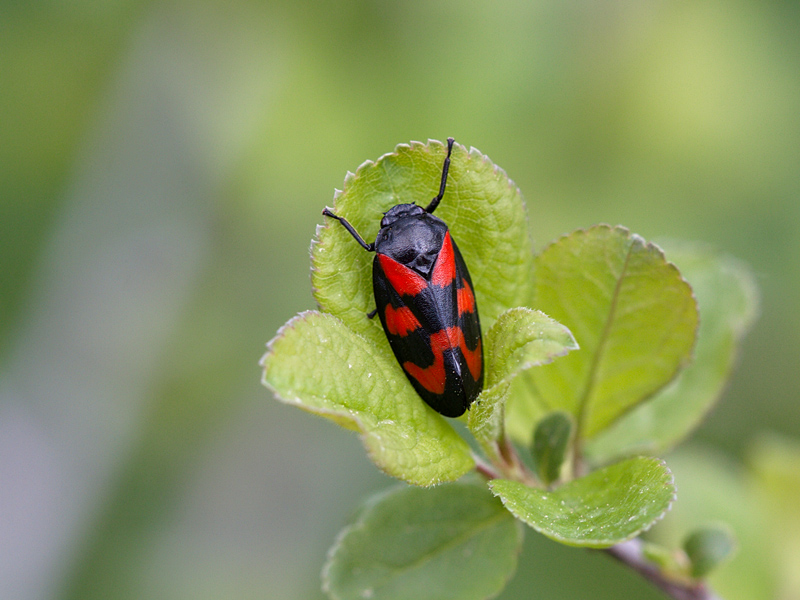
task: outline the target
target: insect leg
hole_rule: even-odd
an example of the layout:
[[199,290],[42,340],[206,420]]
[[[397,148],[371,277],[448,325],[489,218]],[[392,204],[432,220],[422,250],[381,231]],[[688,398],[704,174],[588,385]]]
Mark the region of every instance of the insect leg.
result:
[[326,208],[322,212],[323,215],[333,218],[339,221],[345,228],[366,251],[373,252],[375,249],[375,243],[367,244],[350,223],[344,218],[336,215]]

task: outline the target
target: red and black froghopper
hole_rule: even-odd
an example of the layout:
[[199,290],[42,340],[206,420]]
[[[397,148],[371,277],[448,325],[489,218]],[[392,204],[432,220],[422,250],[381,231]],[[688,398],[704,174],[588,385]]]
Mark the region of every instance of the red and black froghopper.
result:
[[366,243],[349,222],[326,208],[322,214],[338,220],[365,250],[376,253],[373,263],[373,283],[376,311],[367,316],[378,314],[393,352],[415,390],[430,407],[445,416],[457,417],[463,414],[483,388],[483,353],[479,318],[471,278],[457,246],[444,222],[432,214],[444,196],[454,140],[449,137],[438,195],[424,208],[413,203],[395,205],[382,217],[380,230],[374,243]]

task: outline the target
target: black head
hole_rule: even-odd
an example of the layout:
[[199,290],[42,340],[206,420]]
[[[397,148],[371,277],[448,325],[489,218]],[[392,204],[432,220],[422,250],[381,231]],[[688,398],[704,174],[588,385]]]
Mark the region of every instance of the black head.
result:
[[404,204],[393,207],[380,222],[382,226],[375,240],[374,247],[377,252],[388,256],[398,262],[415,270],[425,277],[429,276],[432,267],[438,255],[448,228],[442,220],[428,213],[421,207],[411,204]]
[[399,204],[394,206],[384,214],[380,224],[381,228],[389,226],[402,218],[417,216],[425,213],[424,209],[414,203],[408,204]]

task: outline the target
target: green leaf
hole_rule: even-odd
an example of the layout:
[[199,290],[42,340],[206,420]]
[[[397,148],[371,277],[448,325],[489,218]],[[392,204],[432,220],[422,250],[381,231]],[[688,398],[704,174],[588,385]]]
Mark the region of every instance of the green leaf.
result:
[[498,594],[515,570],[522,539],[522,529],[512,516],[488,493],[482,484],[456,483],[425,490],[404,487],[384,493],[371,500],[355,521],[340,534],[323,570],[323,588],[334,600],[409,600],[447,599],[476,600],[493,597]]
[[[447,223],[470,271],[484,332],[507,308],[526,304],[530,297],[532,265],[532,244],[523,200],[518,189],[505,173],[478,151],[456,144],[453,148],[446,192],[435,214]],[[424,206],[437,194],[446,150],[441,142],[431,141],[427,144],[398,145],[393,153],[385,155],[375,162],[367,161],[345,178],[343,190],[334,195],[334,213],[347,219],[367,241],[375,240],[383,213],[396,204],[414,202]],[[364,251],[339,223],[329,218],[317,231],[317,238],[312,245],[312,282],[315,297],[322,310],[336,315],[352,329],[378,344],[389,354],[390,349],[377,319],[368,319],[366,314],[375,308],[372,284],[372,254]]]
[[343,426],[361,432],[363,442],[372,461],[388,474],[413,484],[424,486],[457,479],[474,466],[468,445],[445,420],[426,405],[414,392],[393,356],[379,351],[368,341],[348,328],[338,319],[330,315],[309,311],[290,320],[269,344],[269,350],[262,360],[265,384],[284,402],[330,419]]
[[580,230],[562,238],[549,246],[537,257],[534,306],[568,327],[581,347],[581,351],[524,374],[526,386],[510,405],[509,429],[515,437],[528,442],[535,423],[547,412],[561,408],[576,417],[577,436],[581,440],[597,435],[625,413],[666,385],[690,359],[698,322],[697,308],[690,288],[675,266],[668,262],[659,248],[620,227],[598,226],[585,230]]
[[486,335],[486,383],[484,392],[470,410],[468,418],[469,428],[480,442],[497,440],[502,432],[504,409],[510,382],[523,370],[547,363],[577,348],[577,344],[567,328],[538,311],[522,307],[508,309],[500,316]]
[[558,479],[564,462],[572,431],[572,420],[570,415],[561,411],[555,411],[540,421],[535,430],[532,448],[532,455],[535,469],[540,480],[547,486]]
[[728,527],[717,526],[715,527],[707,527],[696,530],[689,535],[684,542],[683,547],[691,563],[691,576],[697,578],[702,578],[706,576],[720,565],[730,559],[736,548],[736,541],[732,532]]
[[756,317],[758,305],[758,293],[750,271],[741,263],[708,247],[691,244],[673,243],[668,246],[668,255],[677,265],[694,290],[701,315],[694,360],[672,383],[651,399],[637,407],[591,441],[585,449],[586,456],[598,464],[622,455],[638,453],[660,454],[673,447],[690,433],[702,420],[721,395],[735,360],[740,343]]
[[489,388],[500,383],[509,382],[522,371],[534,366],[546,364],[578,347],[570,331],[563,325],[555,321],[540,311],[523,307],[511,308],[501,315],[486,335],[486,344],[489,351],[486,368],[486,387]]
[[638,457],[615,464],[568,483],[553,491],[546,491],[529,487],[512,480],[492,480],[489,485],[493,492],[500,497],[507,509],[518,518],[549,538],[568,545],[595,548],[609,547],[635,537],[650,527],[666,513],[675,497],[675,489],[670,472],[662,461],[645,457]]

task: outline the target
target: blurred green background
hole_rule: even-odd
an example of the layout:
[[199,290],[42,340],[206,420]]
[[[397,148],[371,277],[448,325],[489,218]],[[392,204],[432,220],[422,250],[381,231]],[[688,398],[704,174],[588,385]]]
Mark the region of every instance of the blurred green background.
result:
[[[624,225],[647,238],[672,237],[706,241],[750,263],[762,290],[762,318],[748,337],[728,393],[694,438],[737,461],[760,431],[800,435],[800,284],[800,4],[776,1],[683,2],[375,1],[9,1],[0,2],[0,597],[6,599],[320,599],[319,572],[328,548],[363,496],[392,484],[369,463],[355,436],[275,401],[259,382],[258,360],[277,328],[298,311],[312,308],[307,251],[321,212],[347,172],[407,141],[449,137],[485,152],[517,182],[526,198],[538,248],[561,233],[600,222]],[[501,598],[660,598],[644,582],[601,556],[562,547],[529,533],[517,574]]]

